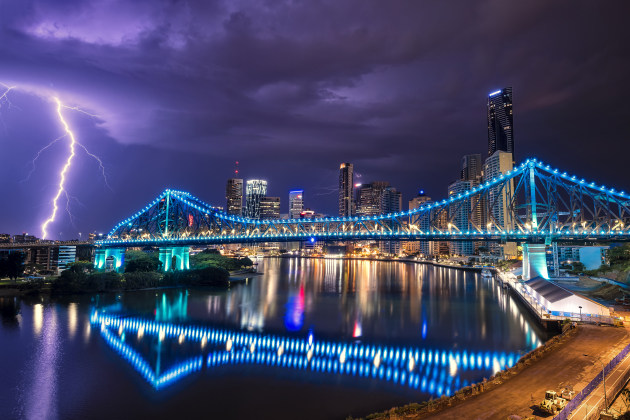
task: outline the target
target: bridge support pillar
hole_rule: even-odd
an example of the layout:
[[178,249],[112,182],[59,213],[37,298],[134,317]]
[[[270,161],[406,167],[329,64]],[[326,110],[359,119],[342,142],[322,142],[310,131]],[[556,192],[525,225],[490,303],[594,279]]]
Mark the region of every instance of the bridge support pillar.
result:
[[123,270],[126,248],[98,248],[95,252],[95,256],[94,265],[95,269],[107,269],[107,260],[112,257],[112,269],[119,272]]
[[539,276],[545,279],[549,279],[546,257],[546,244],[523,244],[523,279],[526,280]]
[[189,251],[190,247],[186,246],[175,246],[173,247],[159,247],[159,259],[162,264],[163,271],[178,270],[189,270]]

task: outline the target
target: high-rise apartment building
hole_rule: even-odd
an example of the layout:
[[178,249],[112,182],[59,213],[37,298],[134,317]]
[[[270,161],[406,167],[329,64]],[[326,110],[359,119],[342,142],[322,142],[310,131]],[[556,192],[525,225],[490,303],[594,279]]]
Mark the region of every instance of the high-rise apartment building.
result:
[[289,192],[289,218],[294,219],[300,218],[300,215],[304,208],[303,190],[293,190]]
[[[458,200],[449,206],[449,218],[450,222],[447,227],[449,232],[468,232],[471,228],[471,222],[469,216],[471,212],[471,204],[470,200]],[[473,181],[467,180],[458,180],[448,185],[448,197],[463,195],[473,188]],[[474,246],[472,241],[451,241],[451,250],[454,254],[464,256],[473,255],[474,251]]]
[[[514,221],[510,206],[513,196],[514,186],[512,178],[509,182],[500,184],[489,189],[487,203],[488,207],[487,212],[490,217],[486,222],[486,229],[499,232],[504,231],[510,231],[514,229]],[[511,153],[502,151],[497,151],[485,160],[484,167],[484,181],[489,181],[505,173],[513,168],[513,158]],[[516,256],[516,243],[507,243],[500,247],[503,256],[510,257]],[[499,246],[495,244],[489,244],[493,251],[499,250]]]
[[482,160],[480,154],[470,154],[462,157],[462,166],[460,179],[473,181],[477,185],[481,182],[482,172]]
[[487,109],[488,137],[488,156],[492,155],[497,151],[509,152],[512,156],[512,161],[514,161],[513,117],[512,102],[512,87],[506,87],[506,88],[498,90],[489,94],[488,98]]
[[359,185],[356,191],[356,214],[362,216],[373,216],[383,213],[383,198],[385,190],[390,187],[389,182],[381,181],[376,181],[371,183]]
[[354,185],[353,166],[351,163],[343,163],[340,165],[339,184],[339,215],[343,217],[348,217],[354,215],[353,202]]
[[[405,248],[410,252],[418,252],[424,256],[433,255],[433,241],[410,241],[405,244]],[[425,194],[424,190],[420,190],[417,196],[409,201],[409,211],[414,210],[428,204],[432,204],[431,198]],[[415,225],[415,228],[422,232],[426,232],[430,231],[429,217],[420,219]],[[413,217],[411,219],[413,222]]]
[[[380,213],[383,214],[400,212],[402,209],[402,194],[393,187],[387,187],[382,191]],[[382,252],[393,255],[399,254],[400,250],[400,241],[380,241],[379,246]],[[391,226],[392,221],[384,220],[383,225],[390,225],[390,229],[395,226]]]
[[260,199],[260,219],[280,219],[280,197],[271,197],[265,196]]
[[227,214],[241,216],[243,213],[243,179],[233,178],[228,179],[226,189],[226,208]]
[[246,199],[245,216],[251,218],[256,219],[260,219],[260,203],[262,198],[266,196],[267,190],[267,180],[248,180],[246,183]]

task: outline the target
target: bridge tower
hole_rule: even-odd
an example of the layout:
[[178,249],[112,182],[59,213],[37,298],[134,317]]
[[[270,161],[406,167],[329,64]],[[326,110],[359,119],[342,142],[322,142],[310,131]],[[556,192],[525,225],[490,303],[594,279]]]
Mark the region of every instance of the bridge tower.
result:
[[539,276],[547,280],[549,279],[546,257],[546,244],[523,244],[523,279],[526,280]]
[[112,257],[112,266],[115,271],[119,272],[123,270],[125,254],[126,248],[96,248],[95,254],[94,267],[97,269],[105,269],[107,265],[107,260]]
[[190,247],[186,246],[173,246],[169,247],[159,247],[159,259],[162,264],[163,271],[178,270],[188,270],[190,266],[189,261],[189,251]]

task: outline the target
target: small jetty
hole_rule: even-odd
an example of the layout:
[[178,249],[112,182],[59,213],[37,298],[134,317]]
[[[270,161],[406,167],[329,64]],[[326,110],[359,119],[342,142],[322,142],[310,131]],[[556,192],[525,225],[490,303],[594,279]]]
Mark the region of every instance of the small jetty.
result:
[[520,280],[512,273],[504,273],[494,269],[494,279],[501,287],[507,289],[520,300],[546,329],[555,329],[565,320],[602,324],[615,325],[617,320],[611,315],[610,308],[562,287],[553,282],[538,276],[528,280]]

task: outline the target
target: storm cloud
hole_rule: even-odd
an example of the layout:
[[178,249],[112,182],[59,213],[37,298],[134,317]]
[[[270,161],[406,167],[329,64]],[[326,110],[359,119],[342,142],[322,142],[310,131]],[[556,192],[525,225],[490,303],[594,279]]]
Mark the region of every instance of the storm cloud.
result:
[[627,76],[630,70],[628,3],[624,1],[591,2],[419,1],[167,1],[163,0],[31,1],[5,0],[0,2],[0,82],[16,87],[0,105],[0,170],[3,204],[0,208],[0,232],[31,232],[36,234],[54,193],[59,161],[66,152],[62,141],[44,152],[30,180],[21,182],[32,168],[29,162],[39,149],[61,134],[49,97],[54,95],[99,117],[67,112],[82,144],[104,159],[111,189],[101,179],[96,163],[80,153],[68,184],[74,220],[64,214],[54,226],[55,236],[73,239],[80,232],[105,231],[168,186],[184,189],[215,205],[224,205],[225,180],[231,176],[236,159],[245,178],[261,177],[270,180],[270,195],[281,196],[285,213],[289,188],[304,187],[307,206],[324,213],[336,214],[336,195],[328,193],[337,181],[339,162],[353,162],[363,181],[386,180],[403,191],[405,201],[421,188],[437,199],[446,195],[446,185],[457,177],[461,155],[487,151],[485,106],[488,92],[507,86],[513,86],[516,161],[534,156],[566,170],[619,189],[630,189],[630,178],[624,174],[630,150],[627,126],[630,110]]

